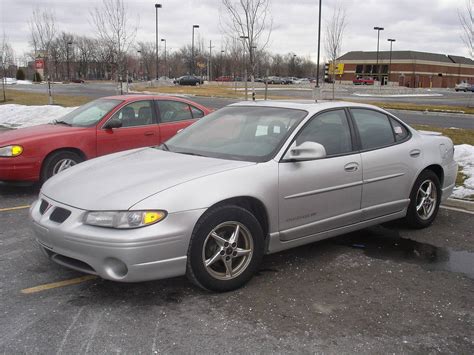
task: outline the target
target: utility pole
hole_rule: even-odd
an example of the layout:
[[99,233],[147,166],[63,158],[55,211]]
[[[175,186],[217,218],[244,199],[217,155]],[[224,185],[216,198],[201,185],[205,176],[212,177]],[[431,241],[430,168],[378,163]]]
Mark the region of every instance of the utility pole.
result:
[[156,79],[158,82],[159,76],[159,65],[158,42],[158,8],[162,8],[162,4],[155,3],[156,21],[156,33],[155,31],[156,39],[155,47],[156,65]]
[[207,75],[209,83],[211,80],[211,74],[212,76],[211,67],[211,62],[212,52],[212,48],[215,48],[212,45],[212,40],[210,40],[209,51],[208,66]]
[[378,35],[377,36],[377,44],[376,61],[376,73],[377,79],[379,82],[379,86],[380,84],[380,75],[379,73],[380,71],[378,63],[379,61],[379,43],[380,31],[384,30],[384,28],[382,27],[374,27],[374,30],[377,30]]
[[196,28],[199,28],[199,25],[193,25],[192,30],[192,47],[191,56],[190,75],[194,75],[194,40],[194,32]]
[[390,48],[389,65],[388,77],[388,81],[387,85],[390,81],[391,71],[392,53],[392,46],[393,42],[397,41],[394,39],[388,39],[388,40],[390,43]]
[[321,31],[321,18],[322,4],[322,0],[319,0],[319,13],[318,32],[318,42],[317,59],[317,63],[316,84],[316,88],[320,87],[319,86],[319,75],[320,71],[319,67],[320,63],[320,51]]

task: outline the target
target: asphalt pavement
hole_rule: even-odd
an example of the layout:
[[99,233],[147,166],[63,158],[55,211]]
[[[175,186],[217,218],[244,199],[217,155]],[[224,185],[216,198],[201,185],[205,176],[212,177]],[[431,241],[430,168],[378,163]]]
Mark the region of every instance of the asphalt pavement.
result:
[[50,353],[63,354],[86,353],[308,353],[440,353],[469,354],[474,352],[474,219],[472,214],[442,208],[433,226],[424,230],[409,230],[400,222],[375,227],[265,257],[259,271],[249,284],[237,291],[221,294],[208,293],[191,285],[185,277],[133,284],[124,284],[92,278],[50,262],[38,249],[28,223],[28,205],[36,198],[37,188],[6,185],[0,185],[0,330],[0,353]]

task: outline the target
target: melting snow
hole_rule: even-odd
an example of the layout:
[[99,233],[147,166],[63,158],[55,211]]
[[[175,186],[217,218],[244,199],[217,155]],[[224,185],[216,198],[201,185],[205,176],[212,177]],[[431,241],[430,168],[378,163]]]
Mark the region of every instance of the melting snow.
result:
[[463,186],[459,186],[455,188],[452,197],[459,198],[465,198],[469,196],[474,196],[474,146],[466,144],[456,145],[455,148],[454,158],[462,168],[462,172],[466,177],[466,179]]
[[0,105],[0,126],[11,128],[15,128],[31,126],[48,123],[53,120],[61,117],[75,109],[77,107],[66,107],[51,105],[32,106],[12,104],[6,104],[4,105]]

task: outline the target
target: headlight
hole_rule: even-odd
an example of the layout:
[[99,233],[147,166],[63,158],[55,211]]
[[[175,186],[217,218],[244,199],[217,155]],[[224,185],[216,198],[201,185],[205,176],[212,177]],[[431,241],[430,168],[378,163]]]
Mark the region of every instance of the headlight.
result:
[[8,146],[0,147],[0,157],[15,157],[21,155],[23,151],[23,147],[19,145],[12,145]]
[[85,216],[84,223],[90,225],[120,229],[127,229],[143,227],[156,223],[164,219],[167,215],[166,211],[155,210],[157,211],[128,211],[124,212],[112,211],[106,211],[88,212]]

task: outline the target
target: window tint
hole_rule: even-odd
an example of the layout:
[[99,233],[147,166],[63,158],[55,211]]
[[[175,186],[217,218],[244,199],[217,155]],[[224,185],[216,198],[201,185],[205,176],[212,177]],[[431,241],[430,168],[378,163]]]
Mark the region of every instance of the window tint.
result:
[[394,134],[388,117],[384,114],[372,110],[362,109],[350,109],[354,118],[361,139],[362,149],[373,149],[392,144],[395,142]]
[[111,119],[119,119],[122,123],[122,127],[131,127],[149,125],[153,123],[152,106],[152,101],[138,101],[127,105],[122,108],[116,113],[114,115]]
[[160,115],[160,119],[162,123],[178,121],[189,120],[193,118],[191,114],[190,106],[185,103],[177,101],[172,101],[162,100],[157,102]]
[[390,121],[391,121],[395,136],[397,142],[405,140],[408,137],[409,133],[407,129],[400,123],[396,120],[391,117],[390,116]]
[[312,119],[303,129],[296,138],[296,144],[299,145],[307,141],[310,141],[322,144],[325,147],[327,156],[347,153],[352,151],[352,146],[350,130],[344,110],[335,110],[333,111],[325,112]]
[[192,115],[193,118],[200,118],[204,117],[204,112],[197,108],[193,106],[189,106],[191,107]]

